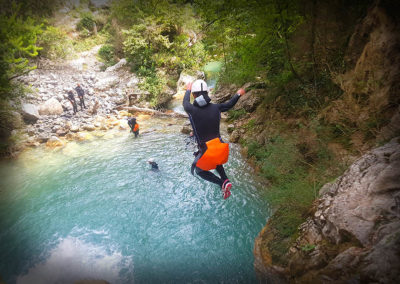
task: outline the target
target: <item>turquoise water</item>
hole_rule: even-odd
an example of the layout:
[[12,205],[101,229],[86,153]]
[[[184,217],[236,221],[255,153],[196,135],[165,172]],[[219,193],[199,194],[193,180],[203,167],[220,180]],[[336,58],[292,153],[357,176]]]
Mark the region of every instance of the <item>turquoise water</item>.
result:
[[[142,131],[152,131],[135,139],[126,131],[80,143],[71,142],[64,149],[52,150],[37,148],[25,153],[15,161],[0,162],[0,276],[8,283],[71,283],[80,279],[102,279],[115,283],[257,283],[253,267],[253,246],[255,237],[265,224],[268,216],[268,208],[265,200],[260,199],[262,192],[252,176],[252,172],[240,156],[238,147],[232,144],[230,157],[226,170],[234,185],[231,197],[224,201],[218,187],[190,175],[189,169],[193,158],[191,147],[186,145],[185,135],[179,133],[181,120],[168,121],[174,125],[168,125],[160,120],[153,119],[141,124]],[[152,172],[146,163],[148,157],[154,157],[159,164],[160,172]]]

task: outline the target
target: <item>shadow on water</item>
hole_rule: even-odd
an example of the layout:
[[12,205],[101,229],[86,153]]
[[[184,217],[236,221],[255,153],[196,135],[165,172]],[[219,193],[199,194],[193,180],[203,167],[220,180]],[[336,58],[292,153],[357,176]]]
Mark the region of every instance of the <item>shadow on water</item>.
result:
[[[34,149],[25,153],[17,160],[0,163],[0,252],[2,259],[0,263],[0,274],[7,283],[71,283],[80,279],[103,279],[112,283],[197,282],[214,283],[227,282],[231,283],[256,282],[253,266],[252,252],[254,239],[265,223],[268,216],[268,209],[250,169],[243,160],[236,145],[232,145],[230,158],[226,170],[234,185],[231,198],[224,200],[218,187],[190,175],[190,166],[193,158],[191,146],[186,145],[186,137],[179,132],[182,121],[174,121],[171,125],[155,118],[143,123],[142,129],[150,132],[136,139],[126,132],[79,143],[72,142],[62,149],[52,151],[41,148]],[[154,157],[160,168],[160,172],[152,172],[146,162],[149,157]]]

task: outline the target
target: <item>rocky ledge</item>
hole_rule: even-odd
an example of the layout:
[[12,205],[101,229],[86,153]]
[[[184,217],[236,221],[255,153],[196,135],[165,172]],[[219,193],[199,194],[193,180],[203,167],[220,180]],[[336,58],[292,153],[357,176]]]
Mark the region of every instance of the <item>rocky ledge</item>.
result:
[[313,216],[308,218],[299,228],[299,236],[285,257],[287,261],[287,267],[274,266],[268,251],[269,243],[273,238],[273,229],[267,225],[257,238],[255,244],[255,267],[261,281],[277,283],[284,282],[309,283],[400,283],[400,136],[385,145],[369,152],[353,163],[347,171],[333,183],[327,184],[320,189],[320,198],[315,201]]

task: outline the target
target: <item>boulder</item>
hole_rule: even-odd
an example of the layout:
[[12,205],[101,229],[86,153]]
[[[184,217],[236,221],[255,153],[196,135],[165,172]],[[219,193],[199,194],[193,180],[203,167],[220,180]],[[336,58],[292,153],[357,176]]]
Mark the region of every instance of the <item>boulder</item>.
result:
[[191,82],[195,81],[197,79],[196,76],[193,76],[188,74],[184,72],[181,72],[180,76],[178,80],[177,85],[178,90],[185,90],[186,85]]
[[57,136],[65,136],[69,131],[69,130],[65,128],[61,128],[56,131]]
[[120,80],[118,76],[108,75],[110,76],[103,77],[105,76],[100,77],[94,86],[96,90],[103,91],[115,86],[119,83]]
[[39,114],[42,115],[59,115],[63,113],[63,108],[60,102],[55,98],[51,98],[44,103],[45,104],[40,105],[39,110]]
[[37,138],[38,142],[43,143],[47,142],[49,140],[50,136],[48,134],[44,133],[43,133],[37,136]]
[[79,125],[74,125],[76,124],[72,125],[71,124],[70,131],[76,133],[77,131],[78,133],[80,129]]
[[29,123],[35,123],[40,117],[37,106],[32,104],[27,103],[23,103],[21,109],[22,115],[25,121]]
[[261,101],[261,95],[266,91],[262,89],[253,89],[241,96],[239,100],[235,106],[234,109],[235,110],[245,109],[249,113],[254,111],[257,107]]
[[181,132],[181,133],[185,134],[189,134],[193,131],[191,126],[190,123],[188,124],[186,124],[182,127]]
[[56,136],[52,136],[47,140],[46,145],[47,147],[51,147],[52,148],[57,147],[61,147],[65,145],[65,143],[57,137]]
[[135,76],[136,77],[132,77],[127,84],[126,87],[131,88],[133,88],[139,83],[139,79]]
[[221,103],[225,102],[231,98],[236,92],[239,88],[235,85],[232,84],[232,85],[220,87],[215,93],[210,96],[211,99],[213,103]]
[[122,59],[116,64],[112,66],[107,68],[105,71],[106,72],[113,72],[119,69],[127,64],[127,60],[124,58]]

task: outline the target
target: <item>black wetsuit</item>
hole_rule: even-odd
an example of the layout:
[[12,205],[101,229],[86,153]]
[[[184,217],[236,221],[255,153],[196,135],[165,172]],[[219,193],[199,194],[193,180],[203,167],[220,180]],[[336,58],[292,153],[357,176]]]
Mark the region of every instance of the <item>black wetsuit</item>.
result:
[[[183,99],[183,106],[189,117],[199,149],[199,151],[195,154],[197,158],[203,154],[206,150],[206,142],[216,138],[220,138],[222,142],[220,135],[220,125],[221,113],[229,110],[236,104],[240,96],[237,94],[232,97],[227,103],[217,104],[210,103],[210,98],[206,95],[204,97],[206,103],[207,104],[201,107],[195,100],[194,104],[190,104],[190,97],[191,91],[187,90]],[[221,186],[227,178],[225,171],[222,165],[218,165],[216,169],[221,178],[218,177],[210,171],[205,171],[195,166],[196,173],[205,180],[215,183]]]
[[81,111],[82,110],[84,109],[82,108],[86,108],[84,101],[84,91],[81,86],[77,86],[75,89],[75,90],[77,93],[80,100]]
[[139,130],[135,131],[134,130],[136,123],[136,118],[132,118],[128,120],[128,125],[130,126],[131,130],[135,135],[135,139],[139,134]]
[[78,112],[76,102],[72,91],[69,91],[68,94],[68,99],[72,105],[73,106],[73,110],[74,114],[76,114],[77,110]]
[[150,163],[152,168],[151,169],[151,170],[156,171],[158,171],[159,170],[158,165],[156,162],[148,162]]

